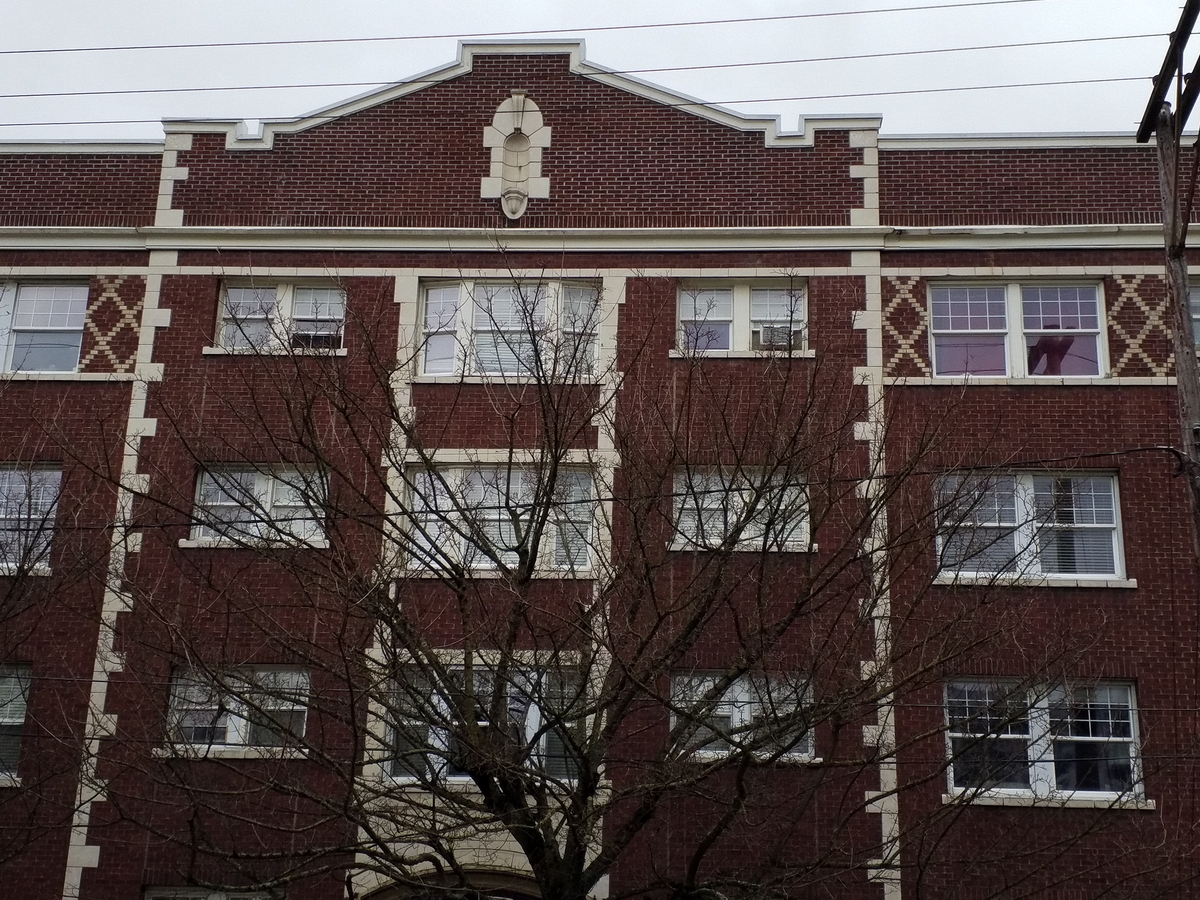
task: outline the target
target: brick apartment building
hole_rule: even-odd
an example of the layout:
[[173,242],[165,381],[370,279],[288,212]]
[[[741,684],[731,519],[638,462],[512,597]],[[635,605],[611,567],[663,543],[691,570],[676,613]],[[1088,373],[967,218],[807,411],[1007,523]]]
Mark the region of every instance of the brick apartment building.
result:
[[0,869],[13,897],[66,899],[436,897],[1150,898],[1198,896],[1198,574],[1185,489],[1169,449],[1179,435],[1153,152],[1126,135],[880,138],[878,118],[812,118],[794,135],[590,65],[577,44],[465,45],[456,64],[292,122],[167,121],[161,145],[0,145],[0,461],[5,592],[0,596]]

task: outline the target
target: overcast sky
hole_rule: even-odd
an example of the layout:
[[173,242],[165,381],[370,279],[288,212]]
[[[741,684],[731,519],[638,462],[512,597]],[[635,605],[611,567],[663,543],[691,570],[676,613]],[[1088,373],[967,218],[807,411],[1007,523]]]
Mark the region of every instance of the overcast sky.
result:
[[[441,0],[206,0],[202,3],[154,0],[0,0],[4,24],[0,39],[0,141],[159,139],[163,117],[273,118],[297,115],[455,60],[458,39],[584,39],[589,61],[746,114],[780,116],[787,131],[805,114],[882,114],[884,133],[1133,132],[1181,11],[1179,0],[692,0],[688,3],[647,0]],[[404,38],[365,42],[187,48],[80,50],[134,45],[325,40],[355,38]],[[1068,81],[1091,81],[1087,84],[958,91],[950,88]],[[11,95],[102,91],[134,92],[70,97],[20,97]],[[222,87],[332,85],[271,90],[215,90]],[[1029,42],[1053,42],[1041,46],[956,50]],[[769,19],[707,24],[721,19]],[[1200,49],[1198,36],[1188,60]]]

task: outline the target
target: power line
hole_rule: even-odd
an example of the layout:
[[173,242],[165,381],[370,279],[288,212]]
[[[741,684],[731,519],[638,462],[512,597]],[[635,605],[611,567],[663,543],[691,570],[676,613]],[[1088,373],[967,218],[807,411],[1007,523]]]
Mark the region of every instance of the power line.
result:
[[345,38],[298,39],[286,40],[95,46],[85,47],[13,49],[0,50],[0,55],[16,55],[143,50],[189,49],[342,44],[450,39],[520,37],[640,30],[659,28],[706,26],[830,18],[919,11],[933,11],[1044,2],[1048,0],[973,0],[963,3],[921,5],[814,13],[676,22],[517,31],[479,32]]
[[[609,73],[620,75],[744,68],[849,61],[1007,49],[1015,49],[1166,37],[1164,33],[1144,34],[1040,41],[901,51],[781,60],[758,61],[735,63],[614,70]],[[370,81],[305,83],[301,84],[240,85],[207,87],[151,88],[0,94],[0,99],[24,99],[87,96],[105,96],[194,93],[302,89],[349,88],[429,84],[437,84],[441,80],[417,78],[392,82]]]
[[[890,91],[854,92],[848,93],[715,101],[686,101],[658,104],[665,107],[684,109],[706,108],[756,103],[771,103],[841,99],[994,90],[1146,81],[1150,76],[1129,76],[1121,77],[969,86],[911,89]],[[133,119],[69,120],[57,121],[0,123],[0,127],[34,127],[143,124],[160,124],[162,119]],[[297,118],[310,119],[315,123],[331,122],[343,117],[341,114]],[[269,121],[269,117],[252,117],[248,118],[262,118]]]

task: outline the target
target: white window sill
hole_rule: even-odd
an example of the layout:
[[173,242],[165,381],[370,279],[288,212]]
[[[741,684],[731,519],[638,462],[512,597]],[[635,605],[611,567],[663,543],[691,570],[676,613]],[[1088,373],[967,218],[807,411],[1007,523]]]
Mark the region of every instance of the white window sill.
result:
[[[754,753],[753,757],[759,764],[770,765],[804,766],[824,764],[823,757],[795,753],[772,757],[768,754]],[[706,763],[718,762],[738,755],[724,751],[701,751],[692,752],[679,758],[681,762]]]
[[1156,802],[1145,798],[1117,795],[1100,796],[1060,795],[1045,797],[1037,797],[1030,793],[1009,793],[961,791],[942,795],[942,804],[950,805],[990,806],[1038,808],[1117,809],[1151,811],[1156,809]]
[[714,552],[757,553],[815,553],[819,548],[819,544],[802,541],[794,541],[786,542],[781,548],[771,547],[764,548],[761,542],[747,541],[742,541],[730,546],[719,544],[714,546],[702,545],[692,542],[673,540],[667,546],[668,551],[677,552],[709,553]]
[[901,386],[1003,386],[1026,387],[1065,386],[1161,386],[1172,385],[1176,382],[1173,376],[1120,377],[1108,376],[1083,376],[1071,377],[1063,376],[1029,377],[976,376],[952,375],[948,376],[900,376],[887,379],[889,384]]
[[597,384],[601,381],[594,373],[584,376],[581,372],[579,377],[568,379],[561,377],[564,373],[560,373],[556,380],[551,372],[545,379],[532,375],[521,375],[487,374],[483,375],[445,374],[418,374],[412,379],[415,384],[495,384],[514,385],[547,383],[578,384]]
[[5,788],[18,788],[22,786],[21,779],[16,774],[10,773],[4,773],[0,772],[0,789]]
[[985,585],[1058,588],[1102,588],[1135,589],[1139,586],[1136,579],[1122,578],[1115,576],[1071,576],[995,573],[939,573],[934,580],[935,585]]
[[348,355],[346,348],[329,349],[311,348],[291,348],[280,346],[276,346],[257,348],[227,348],[212,346],[207,346],[201,349],[202,355],[223,356],[254,356],[277,357],[300,356],[331,356],[343,357]]
[[27,568],[23,568],[18,565],[0,565],[0,577],[16,577],[25,576],[46,577],[52,575],[52,569],[47,565],[37,565]]
[[303,759],[308,757],[307,749],[295,747],[246,746],[238,745],[210,745],[179,743],[175,743],[153,749],[153,755],[157,758],[218,759]]
[[[596,577],[592,568],[580,568],[571,569],[537,568],[531,577],[537,580],[591,580]],[[451,572],[438,570],[412,563],[404,569],[407,577],[419,579],[443,579],[451,576]],[[491,568],[477,568],[468,571],[471,578],[479,580],[501,579],[505,574],[499,569]]]
[[126,373],[84,372],[39,372],[22,371],[18,372],[6,372],[0,373],[0,380],[9,381],[51,381],[74,382],[129,382],[138,380],[139,376],[131,372]]
[[807,348],[798,350],[787,351],[779,350],[706,350],[684,351],[672,348],[667,356],[672,359],[783,359],[790,358],[807,359],[816,357],[815,349]]
[[278,549],[295,549],[299,550],[316,549],[326,549],[330,546],[328,540],[317,540],[286,542],[282,541],[256,541],[248,539],[244,541],[209,539],[196,539],[184,538],[178,540],[178,547],[185,549],[224,549],[247,550]]

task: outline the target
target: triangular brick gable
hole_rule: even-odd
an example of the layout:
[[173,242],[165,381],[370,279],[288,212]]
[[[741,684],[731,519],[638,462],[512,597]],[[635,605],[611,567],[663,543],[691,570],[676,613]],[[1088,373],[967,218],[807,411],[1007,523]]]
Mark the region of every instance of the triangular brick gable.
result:
[[[577,44],[536,48],[470,47],[459,65],[289,123],[265,123],[262,136],[238,139],[234,122],[167,123],[170,134],[192,134],[191,148],[177,153],[187,177],[175,183],[172,209],[182,210],[184,225],[544,228],[849,225],[851,209],[863,206],[863,182],[850,171],[864,156],[850,136],[878,129],[877,120],[838,120],[811,124],[806,134],[778,135],[773,120],[744,119],[726,111],[702,110],[683,99],[580,63]],[[496,199],[480,198],[480,180],[489,173],[490,152],[483,144],[483,130],[514,89],[526,91],[553,131],[553,143],[543,151],[542,174],[550,179],[550,197],[530,199],[527,213],[515,223],[505,218]]]

